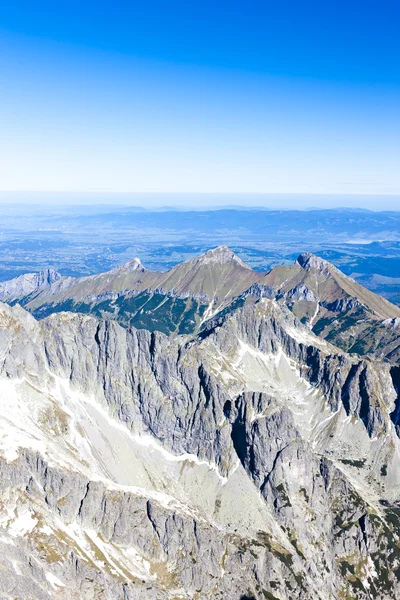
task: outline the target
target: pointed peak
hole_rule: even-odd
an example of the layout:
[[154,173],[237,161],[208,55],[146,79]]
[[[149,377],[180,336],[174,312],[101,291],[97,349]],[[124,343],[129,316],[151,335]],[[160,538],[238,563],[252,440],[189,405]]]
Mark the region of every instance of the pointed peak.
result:
[[146,270],[144,266],[142,264],[140,259],[136,257],[132,260],[124,264],[122,268],[129,271],[134,271],[139,270],[144,271]]
[[215,248],[210,250],[198,257],[193,259],[196,263],[205,264],[235,263],[246,269],[252,269],[248,265],[241,260],[228,246],[224,245]]

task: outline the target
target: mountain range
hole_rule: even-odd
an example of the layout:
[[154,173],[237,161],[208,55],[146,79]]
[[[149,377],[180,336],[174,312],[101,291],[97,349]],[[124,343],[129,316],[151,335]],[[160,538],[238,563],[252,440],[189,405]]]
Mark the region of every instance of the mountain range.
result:
[[84,278],[63,277],[53,270],[20,277],[0,285],[0,587],[2,597],[23,599],[226,600],[339,600],[395,599],[400,596],[400,308],[358,285],[326,261],[305,252],[290,266],[279,266],[264,274],[252,270],[226,247],[219,247],[163,273],[146,270],[138,259],[109,272]]
[[24,275],[0,284],[0,300],[13,304],[18,302],[39,319],[59,311],[68,311],[93,314],[98,317],[115,319],[122,325],[162,332],[168,335],[197,333],[207,319],[224,309],[232,309],[261,297],[269,297],[287,305],[296,317],[316,334],[346,351],[366,355],[372,353],[397,360],[400,355],[400,307],[363,287],[340,271],[327,261],[308,253],[301,254],[292,266],[278,266],[266,273],[257,272],[249,267],[225,245],[176,266],[167,272],[147,270],[137,258],[106,273],[81,278],[63,277],[51,268],[36,274]]

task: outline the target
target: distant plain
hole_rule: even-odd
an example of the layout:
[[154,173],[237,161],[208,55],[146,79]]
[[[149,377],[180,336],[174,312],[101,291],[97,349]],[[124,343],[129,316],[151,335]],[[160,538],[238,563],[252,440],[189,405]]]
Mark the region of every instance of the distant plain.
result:
[[366,287],[384,296],[395,303],[400,304],[400,212],[391,211],[379,212],[351,208],[333,209],[288,210],[236,207],[216,209],[185,210],[169,207],[148,210],[130,206],[89,205],[85,206],[11,205],[2,204],[0,208],[0,280],[5,281],[26,272],[36,272],[51,266],[63,275],[82,276],[106,271],[121,265],[135,257],[139,257],[146,268],[165,271],[178,263],[219,245],[227,245],[255,270],[266,271],[278,264],[291,264],[301,252],[308,251],[328,260]]

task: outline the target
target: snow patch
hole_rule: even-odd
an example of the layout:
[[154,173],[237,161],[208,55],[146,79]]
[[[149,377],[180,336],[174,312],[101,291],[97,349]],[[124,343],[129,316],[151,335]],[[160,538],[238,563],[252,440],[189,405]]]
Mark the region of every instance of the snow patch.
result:
[[38,522],[37,518],[33,516],[33,512],[28,510],[19,514],[16,519],[11,522],[8,526],[8,533],[13,537],[17,537],[25,535],[27,533],[32,531]]
[[65,587],[65,584],[53,574],[49,572],[48,571],[45,575],[47,580],[50,584],[55,590],[60,587]]

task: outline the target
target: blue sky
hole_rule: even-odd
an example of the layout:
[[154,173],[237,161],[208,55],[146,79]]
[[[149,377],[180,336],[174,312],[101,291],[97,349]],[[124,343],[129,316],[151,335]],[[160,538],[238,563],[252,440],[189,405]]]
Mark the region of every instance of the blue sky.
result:
[[56,2],[5,0],[0,5],[0,191],[105,192],[189,192],[337,194],[400,194],[400,4],[396,1],[343,0],[238,2],[176,1],[119,2],[60,0]]

